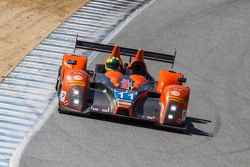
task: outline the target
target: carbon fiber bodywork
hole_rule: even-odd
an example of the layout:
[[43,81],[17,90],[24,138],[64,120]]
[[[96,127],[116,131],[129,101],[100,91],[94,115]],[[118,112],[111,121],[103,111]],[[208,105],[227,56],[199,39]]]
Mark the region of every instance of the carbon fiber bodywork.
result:
[[[93,83],[91,87],[91,95],[93,103],[91,107],[90,106],[90,111],[101,112],[109,113],[114,114],[114,111],[118,103],[123,103],[129,105],[131,105],[132,112],[132,116],[134,117],[148,119],[155,119],[155,116],[159,115],[158,113],[160,109],[159,100],[159,96],[153,92],[151,92],[155,89],[155,85],[153,81],[147,83],[143,85],[138,89],[134,90],[125,89],[123,88],[119,88],[115,87],[113,83],[105,75],[97,72]],[[136,98],[131,100],[120,98],[115,97],[115,91],[126,92],[126,91],[131,92],[133,92],[137,94]],[[122,112],[117,112],[117,115],[121,115],[128,116],[127,114]],[[123,76],[120,80],[124,79],[128,80],[132,80],[127,76]]]

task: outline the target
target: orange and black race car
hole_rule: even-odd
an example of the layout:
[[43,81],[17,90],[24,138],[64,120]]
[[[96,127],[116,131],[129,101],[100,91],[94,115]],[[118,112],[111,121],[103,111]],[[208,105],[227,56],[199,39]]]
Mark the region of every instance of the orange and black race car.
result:
[[[104,64],[96,64],[95,71],[87,70],[87,56],[81,55],[71,55],[65,54],[62,61],[62,65],[59,70],[56,88],[59,99],[59,112],[64,113],[78,113],[87,114],[96,113],[113,115],[152,121],[161,126],[182,129],[186,129],[186,123],[185,125],[190,89],[182,84],[187,81],[183,74],[168,70],[160,70],[158,80],[153,79],[148,72],[144,59],[169,63],[173,65],[175,59],[175,55],[170,55],[139,50],[109,45],[81,41],[77,40],[74,48],[101,52],[112,53]],[[121,55],[130,57],[129,63],[122,64]],[[112,63],[113,61],[118,63]]]

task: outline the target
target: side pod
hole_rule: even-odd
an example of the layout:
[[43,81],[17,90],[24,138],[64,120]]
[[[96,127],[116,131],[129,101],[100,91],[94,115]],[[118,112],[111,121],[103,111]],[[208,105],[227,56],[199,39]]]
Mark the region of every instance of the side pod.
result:
[[181,73],[177,73],[172,71],[165,70],[161,70],[159,74],[157,89],[157,90],[158,93],[162,93],[163,89],[164,91],[165,86],[170,85],[182,85],[182,82],[179,81],[179,78],[183,78],[185,76]]
[[158,120],[160,124],[166,125],[181,126],[185,124],[186,116],[190,91],[190,88],[184,86],[178,85],[169,85],[165,87],[164,88],[161,94],[160,99],[161,108],[159,120]]
[[86,70],[87,62],[87,57],[85,56],[78,56],[66,54],[63,57],[62,61],[61,76],[61,80],[63,80],[65,70],[84,70],[84,71]]

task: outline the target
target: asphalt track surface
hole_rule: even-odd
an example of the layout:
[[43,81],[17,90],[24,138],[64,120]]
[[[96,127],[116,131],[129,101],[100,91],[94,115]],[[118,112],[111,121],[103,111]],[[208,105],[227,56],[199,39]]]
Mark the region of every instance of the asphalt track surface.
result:
[[[123,120],[99,117],[95,119],[58,114],[56,110],[38,133],[27,146],[21,160],[21,167],[56,167],[103,166],[112,167],[169,166],[173,167],[182,166],[218,166],[222,167],[233,166],[248,167],[250,163],[250,94],[249,89],[250,81],[250,0],[208,0],[204,1],[194,0],[158,0],[145,10],[128,25],[113,39],[112,43],[118,42],[123,46],[168,53],[177,47],[178,51],[174,70],[184,72],[188,78],[188,84],[191,88],[191,93],[188,117],[188,132],[184,134],[154,128],[149,124],[143,122]],[[148,70],[157,78],[159,69],[169,67],[162,63],[148,62]],[[104,57],[100,56],[92,63],[103,61]]]

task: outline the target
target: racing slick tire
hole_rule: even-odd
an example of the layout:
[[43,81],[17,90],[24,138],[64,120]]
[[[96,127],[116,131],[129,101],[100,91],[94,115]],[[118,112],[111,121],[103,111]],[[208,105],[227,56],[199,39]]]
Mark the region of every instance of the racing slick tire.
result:
[[62,66],[60,66],[58,70],[58,75],[56,84],[55,89],[58,93],[59,93],[59,91],[61,86],[60,75]]

